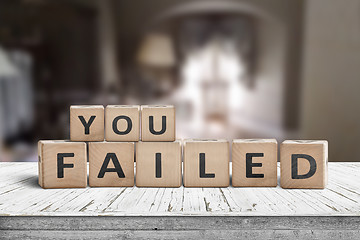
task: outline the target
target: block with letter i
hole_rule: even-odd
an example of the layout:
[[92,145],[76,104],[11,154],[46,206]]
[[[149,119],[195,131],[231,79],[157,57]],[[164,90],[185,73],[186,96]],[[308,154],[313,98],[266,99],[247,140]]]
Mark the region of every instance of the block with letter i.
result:
[[85,188],[87,184],[87,166],[86,143],[82,142],[77,142],[44,140],[38,142],[39,185],[43,188]]
[[277,141],[274,139],[234,139],[232,146],[232,185],[235,187],[277,187]]
[[101,105],[76,105],[70,107],[70,141],[104,141],[104,107]]
[[134,142],[89,142],[89,186],[94,187],[130,187],[134,185]]
[[229,186],[229,143],[225,140],[184,140],[184,164],[183,179],[185,187],[225,187]]
[[282,188],[287,188],[322,189],[326,187],[327,182],[328,142],[323,140],[286,140],[280,145],[280,150],[281,177],[280,182]]
[[136,146],[136,186],[141,187],[180,187],[181,185],[182,174],[181,161],[181,144],[178,140],[174,142],[138,142]]
[[136,105],[108,105],[105,110],[105,135],[106,141],[113,141],[118,142],[116,141],[126,142],[139,141],[140,135],[140,106]]
[[142,141],[175,141],[175,107],[171,105],[165,105],[161,106],[155,105],[142,105],[141,108],[141,137]]

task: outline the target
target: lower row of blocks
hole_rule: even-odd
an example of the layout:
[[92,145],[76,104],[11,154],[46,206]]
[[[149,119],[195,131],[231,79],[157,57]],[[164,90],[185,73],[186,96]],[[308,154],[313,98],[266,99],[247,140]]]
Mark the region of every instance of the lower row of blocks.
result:
[[[182,183],[182,155],[184,159],[183,181],[184,187],[227,187],[230,183],[229,164],[230,154],[228,140],[188,140],[184,142],[183,153],[180,141],[170,142],[137,142],[136,147],[136,154],[134,157],[134,142],[88,142],[89,162],[89,186],[94,187],[130,187],[134,185],[134,160],[136,156],[136,187],[180,187]],[[75,188],[87,186],[87,145],[83,142],[53,141],[39,141],[39,184],[44,188]],[[280,149],[281,175],[281,188],[324,188],[327,182],[327,141],[292,141],[288,140],[282,143]],[[232,186],[237,187],[277,187],[277,143],[275,139],[249,140],[234,140],[232,147]]]

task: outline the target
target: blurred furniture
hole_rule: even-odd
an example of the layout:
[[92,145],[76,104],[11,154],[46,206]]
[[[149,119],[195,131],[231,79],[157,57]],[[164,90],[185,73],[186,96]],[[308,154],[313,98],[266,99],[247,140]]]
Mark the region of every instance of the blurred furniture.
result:
[[280,238],[293,239],[337,239],[341,238],[354,239],[360,235],[360,186],[358,182],[360,175],[360,163],[329,163],[329,184],[325,190],[308,190],[300,189],[286,190],[279,187],[273,188],[142,188],[133,187],[125,188],[44,189],[38,186],[37,163],[0,163],[0,238],[78,238],[87,239],[115,237],[124,238],[128,237],[153,239],[166,238],[188,239],[193,238],[203,239],[234,238],[248,238],[271,239]]
[[7,52],[0,48],[0,139],[15,137],[22,131],[27,130],[32,127],[34,111],[33,110],[33,103],[32,80],[31,74],[32,64],[32,58],[26,52],[19,50],[15,50]]
[[149,91],[152,87],[155,91],[155,94],[160,95],[165,93],[169,93],[172,89],[174,85],[175,78],[174,73],[174,68],[176,63],[176,59],[174,46],[171,38],[168,34],[162,33],[148,33],[144,38],[140,45],[137,55],[137,61],[139,65],[140,74],[142,78],[146,85],[151,86],[151,88],[146,90]]

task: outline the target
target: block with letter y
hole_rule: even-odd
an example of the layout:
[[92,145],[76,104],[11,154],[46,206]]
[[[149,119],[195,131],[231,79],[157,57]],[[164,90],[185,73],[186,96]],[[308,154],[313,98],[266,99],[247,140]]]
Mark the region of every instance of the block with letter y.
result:
[[302,188],[309,189],[313,188],[318,189],[322,189],[326,187],[327,181],[328,145],[328,141],[318,140],[286,140],[281,144],[280,149],[281,179],[280,183],[282,188]]
[[104,107],[101,105],[75,105],[70,107],[70,141],[104,141]]
[[87,184],[87,166],[86,147],[86,143],[82,142],[57,141],[49,140],[44,140],[38,142],[38,147],[39,185],[44,188],[84,188]]

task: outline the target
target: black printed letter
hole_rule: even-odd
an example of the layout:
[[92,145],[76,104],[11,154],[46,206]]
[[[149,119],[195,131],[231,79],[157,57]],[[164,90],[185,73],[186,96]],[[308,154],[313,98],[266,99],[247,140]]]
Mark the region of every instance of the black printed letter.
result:
[[[107,154],[104,161],[102,166],[98,175],[98,178],[103,178],[106,172],[116,172],[119,178],[125,178],[124,172],[123,171],[121,167],[117,157],[115,153],[107,153]],[[114,168],[108,168],[108,166],[110,159],[111,159],[114,165]]]
[[[119,116],[114,119],[112,125],[113,130],[116,134],[121,135],[125,135],[129,133],[131,131],[132,127],[132,120],[127,116],[122,116],[124,115],[120,116]],[[117,127],[117,124],[120,119],[122,119],[126,120],[127,124],[127,129],[124,131],[119,131]]]
[[213,173],[205,173],[205,153],[200,153],[199,156],[199,161],[200,167],[199,165],[200,173],[200,178],[215,178],[215,174]]
[[74,164],[64,164],[64,158],[67,157],[74,157],[74,153],[58,153],[57,156],[57,178],[64,178],[64,168],[73,168],[74,166]]
[[264,178],[264,174],[253,174],[252,172],[252,168],[255,167],[262,167],[262,163],[253,163],[252,160],[253,157],[262,157],[265,155],[262,153],[246,153],[246,177],[249,178]]
[[[306,154],[292,154],[292,161],[291,165],[292,171],[292,179],[304,179],[312,177],[315,174],[317,167],[315,159],[311,156]],[[308,160],[310,164],[310,168],[308,173],[302,175],[298,175],[298,158],[302,158]]]
[[154,128],[154,118],[153,116],[149,116],[149,129],[152,134],[156,135],[160,135],[164,133],[165,133],[166,129],[166,116],[162,116],[162,127],[160,131],[155,131]]
[[156,178],[161,178],[162,173],[161,164],[161,153],[156,153]]
[[89,129],[91,125],[96,117],[97,116],[91,116],[88,122],[87,123],[83,116],[78,116],[78,117],[85,128],[85,134],[88,135],[89,135],[90,131]]

